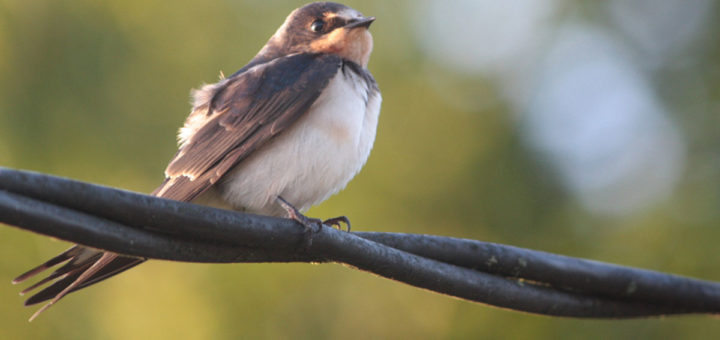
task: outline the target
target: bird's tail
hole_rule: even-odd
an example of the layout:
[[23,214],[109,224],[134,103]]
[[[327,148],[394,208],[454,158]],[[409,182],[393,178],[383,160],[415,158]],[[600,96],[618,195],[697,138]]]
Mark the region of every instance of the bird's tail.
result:
[[13,284],[18,284],[54,266],[65,263],[47,276],[19,293],[23,295],[49,282],[53,283],[26,299],[25,305],[28,306],[51,300],[31,316],[31,321],[58,301],[67,294],[101,281],[135,266],[145,261],[144,259],[121,256],[117,254],[75,245],[66,251],[19,276],[12,281]]
[[[26,300],[24,305],[28,306],[51,300],[31,316],[31,321],[62,298],[67,294],[86,287],[118,274],[147,260],[142,258],[124,256],[114,253],[99,250],[78,245],[74,246],[53,258],[19,276],[12,281],[13,284],[18,284],[54,266],[65,263],[47,276],[20,292],[21,296],[49,282],[53,282]],[[182,201],[191,201],[208,189],[210,185],[203,181],[196,181],[190,185],[186,176],[180,176],[176,178],[167,178],[151,195]],[[190,190],[180,190],[189,186]]]

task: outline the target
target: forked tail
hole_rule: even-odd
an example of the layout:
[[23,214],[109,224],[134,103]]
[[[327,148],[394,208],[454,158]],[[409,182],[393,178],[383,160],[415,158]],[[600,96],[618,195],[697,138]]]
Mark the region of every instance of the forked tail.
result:
[[52,283],[26,300],[24,305],[28,306],[51,300],[31,316],[30,321],[54,304],[67,294],[86,287],[120,273],[145,261],[144,259],[121,256],[117,254],[93,249],[75,245],[66,251],[19,276],[12,281],[13,284],[18,284],[54,266],[65,263],[49,275],[20,292],[20,295],[24,295],[49,282]]

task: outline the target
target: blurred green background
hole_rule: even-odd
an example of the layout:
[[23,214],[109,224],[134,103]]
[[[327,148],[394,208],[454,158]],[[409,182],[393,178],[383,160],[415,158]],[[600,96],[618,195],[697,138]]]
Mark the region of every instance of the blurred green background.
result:
[[[479,239],[720,281],[720,35],[719,4],[712,0],[619,0],[599,2],[558,0],[476,1],[348,1],[348,5],[378,18],[372,27],[376,45],[369,67],[379,82],[384,100],[375,148],[365,168],[346,190],[308,213],[318,217],[349,215],[355,230],[424,233]],[[0,166],[43,172],[143,192],[153,191],[176,148],[175,133],[189,112],[189,90],[239,69],[255,54],[298,2],[249,0],[183,1],[0,0]],[[551,318],[508,311],[449,298],[340,266],[299,264],[211,265],[152,261],[90,289],[72,295],[31,323],[26,321],[34,310],[24,307],[11,278],[64,249],[69,244],[8,227],[0,227],[0,339],[60,339],[411,338],[698,339],[720,334],[717,317],[687,316],[642,320],[608,321]]]

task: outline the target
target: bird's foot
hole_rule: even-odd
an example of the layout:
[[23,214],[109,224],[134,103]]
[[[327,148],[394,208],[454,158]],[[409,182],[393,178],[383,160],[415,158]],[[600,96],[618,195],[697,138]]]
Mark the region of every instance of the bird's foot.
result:
[[315,233],[320,232],[323,225],[335,227],[341,230],[343,222],[347,227],[347,231],[350,232],[351,224],[349,220],[346,216],[341,216],[328,219],[324,221],[315,218],[311,218],[304,215],[292,205],[279,195],[276,200],[279,205],[287,212],[289,218],[301,223],[305,228],[304,243],[308,249],[312,243],[312,235]]
[[347,227],[347,232],[350,232],[351,228],[351,224],[349,219],[345,216],[339,216],[337,217],[331,218],[324,221],[323,222],[324,225],[333,226],[340,230],[342,230],[342,224],[344,223]]
[[279,205],[287,212],[289,218],[296,221],[301,224],[305,227],[304,243],[308,249],[312,243],[312,234],[320,231],[323,225],[323,221],[319,219],[313,218],[308,217],[304,215],[298,210],[283,198],[278,196],[276,200]]

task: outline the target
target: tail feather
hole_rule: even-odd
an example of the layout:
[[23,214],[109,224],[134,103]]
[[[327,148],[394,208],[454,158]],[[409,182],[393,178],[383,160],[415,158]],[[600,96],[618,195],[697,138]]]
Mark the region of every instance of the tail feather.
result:
[[120,273],[146,261],[145,259],[121,256],[119,256],[104,266],[87,280],[73,290],[73,291],[78,290],[97,283]]
[[[67,293],[73,292],[99,282],[133,267],[145,261],[144,259],[117,256],[113,261],[107,263],[99,270],[87,279],[80,283]],[[85,266],[76,273],[70,275],[57,281],[52,285],[35,294],[25,301],[25,305],[27,306],[53,299],[58,294],[66,287],[74,282],[79,276],[82,271],[89,267],[92,263]]]
[[66,261],[78,255],[81,250],[79,246],[75,245],[64,252],[54,257],[42,264],[20,275],[11,281],[14,285],[22,282],[49,268]]
[[66,295],[72,292],[94,284],[135,266],[145,261],[144,259],[127,257],[116,254],[83,247],[76,245],[55,257],[19,276],[13,280],[14,284],[22,282],[53,266],[69,261],[44,278],[24,290],[19,294],[23,295],[49,282],[52,283],[26,300],[24,305],[29,306],[50,300],[50,302],[38,310],[30,319],[31,321]]
[[88,262],[80,266],[74,265],[71,262],[58,269],[43,279],[28,287],[21,291],[20,294],[22,296],[35,289],[62,276],[64,278],[73,274],[79,271],[82,271],[88,268],[93,262]]
[[83,270],[89,268],[91,264],[81,267],[69,274],[59,279],[55,282],[50,285],[39,292],[33,295],[25,301],[24,305],[29,306],[37,304],[51,299],[58,295],[64,289],[75,281],[82,274]]
[[44,311],[51,307],[54,304],[81,284],[89,279],[93,275],[99,271],[104,266],[113,260],[119,255],[105,251],[100,258],[93,262],[91,266],[85,270],[81,271],[75,271],[80,275],[66,286],[45,305],[38,310],[30,317],[29,321],[31,321]]
[[[23,290],[20,294],[23,295],[45,284],[52,282],[51,284],[28,298],[25,302],[26,306],[32,305],[51,300],[47,304],[38,310],[30,319],[31,321],[66,295],[77,290],[84,288],[120,273],[145,261],[147,259],[122,256],[114,253],[101,251],[76,245],[44,263],[20,275],[11,282],[15,284],[20,283],[52,267],[67,261],[65,264],[38,282]],[[190,201],[194,196],[186,196],[184,191],[172,191],[168,193],[162,193],[163,191],[180,184],[188,184],[182,181],[178,183],[167,178],[159,188],[154,191],[152,195],[164,197],[169,199]],[[191,193],[195,196],[203,191],[196,190]],[[181,175],[180,178],[187,178]],[[205,186],[202,190],[208,189]]]

